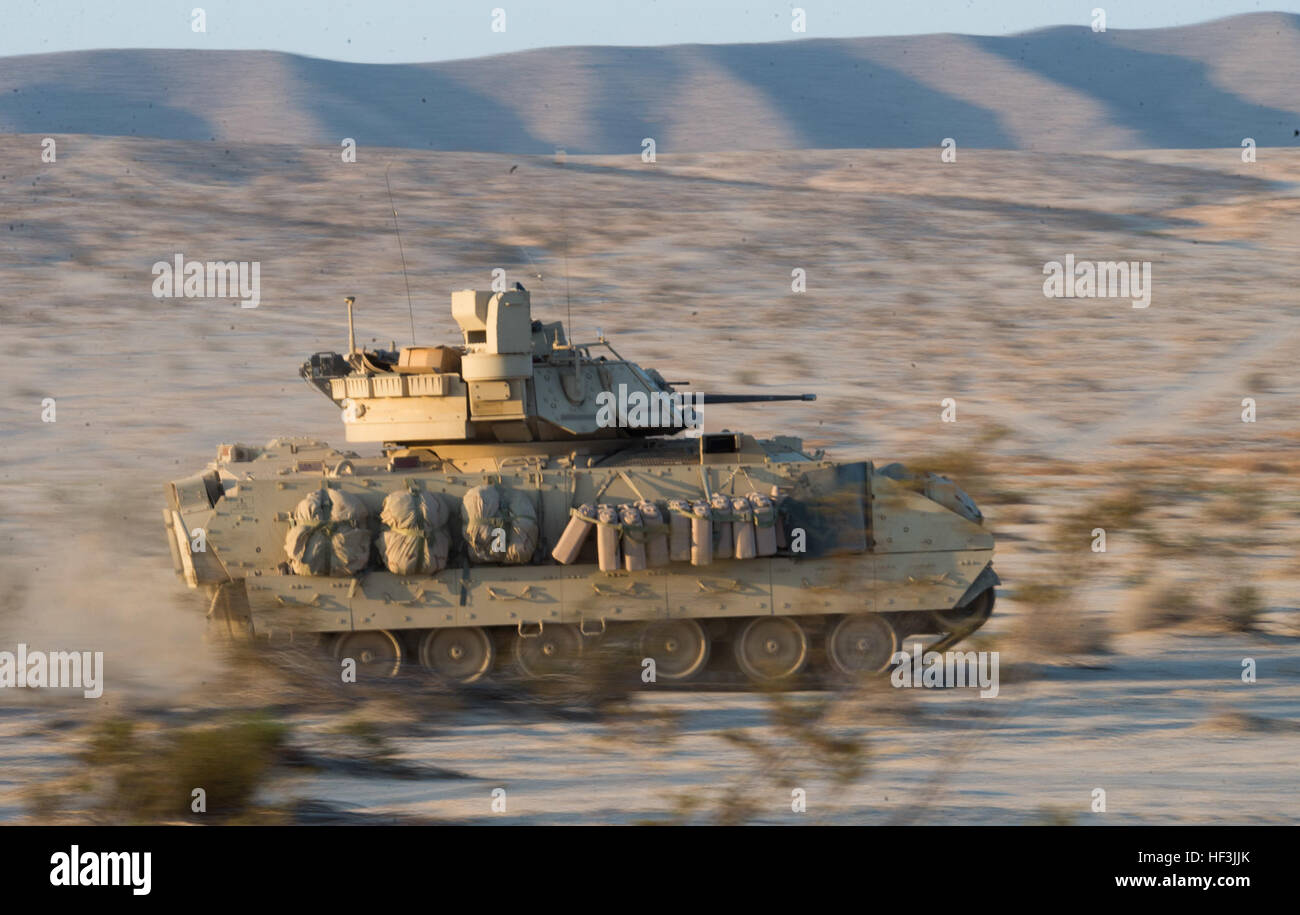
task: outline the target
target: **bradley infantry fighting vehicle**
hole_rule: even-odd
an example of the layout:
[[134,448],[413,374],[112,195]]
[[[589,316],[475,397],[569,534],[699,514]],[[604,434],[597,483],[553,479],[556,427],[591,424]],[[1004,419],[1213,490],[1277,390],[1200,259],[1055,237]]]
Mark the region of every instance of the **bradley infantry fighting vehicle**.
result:
[[452,312],[463,333],[462,345],[366,351],[354,345],[352,299],[348,299],[349,352],[316,354],[299,370],[306,381],[341,407],[348,443],[381,443],[381,453],[368,457],[308,439],[277,439],[260,448],[224,443],[208,470],[167,485],[166,525],[177,571],[191,587],[207,590],[210,616],[239,634],[322,636],[338,658],[353,658],[364,675],[390,675],[412,661],[445,679],[466,683],[508,666],[530,677],[579,670],[584,649],[615,631],[637,640],[638,658],[654,658],[656,680],[688,680],[706,668],[738,670],[758,682],[785,682],[806,668],[844,675],[882,671],[905,636],[935,636],[929,647],[941,651],[986,621],[993,605],[992,540],[974,503],[950,479],[862,461],[838,462],[805,451],[798,438],[700,432],[700,405],[803,399],[813,396],[684,395],[655,371],[625,360],[605,341],[575,345],[558,324],[533,321],[526,289],[512,292],[453,292]]

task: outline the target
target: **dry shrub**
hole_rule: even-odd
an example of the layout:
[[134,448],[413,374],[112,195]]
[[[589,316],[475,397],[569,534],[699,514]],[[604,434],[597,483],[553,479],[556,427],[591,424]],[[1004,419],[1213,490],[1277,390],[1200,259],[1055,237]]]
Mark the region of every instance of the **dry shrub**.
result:
[[991,524],[1025,525],[1038,523],[1039,519],[1033,509],[1026,505],[1011,505],[1006,508],[999,508],[989,519]]
[[1190,588],[1184,585],[1174,585],[1162,580],[1158,580],[1137,591],[1125,615],[1125,623],[1128,631],[1145,631],[1182,625],[1203,615],[1204,609]]
[[1259,619],[1265,608],[1258,589],[1250,585],[1238,585],[1231,588],[1223,598],[1223,625],[1231,631],[1240,632],[1255,631],[1258,627]]
[[1011,633],[1012,639],[1035,654],[1048,657],[1099,654],[1109,653],[1112,631],[1097,615],[1080,612],[1073,585],[1058,583],[1031,583],[1021,586],[1016,593],[1016,599],[1029,607],[1028,611],[1018,619]]
[[1274,389],[1274,379],[1268,373],[1262,372],[1253,372],[1245,378],[1245,384],[1246,390],[1261,393],[1271,393]]
[[1254,715],[1236,710],[1229,709],[1219,711],[1200,725],[1202,729],[1234,734],[1286,733],[1300,730],[1300,723]]
[[1166,628],[1185,627],[1212,631],[1245,632],[1255,631],[1264,608],[1258,589],[1250,585],[1233,585],[1217,602],[1207,603],[1198,596],[1198,591],[1187,585],[1158,581],[1138,592],[1128,610],[1126,622],[1129,631],[1146,631]]
[[[215,725],[194,726],[169,733],[141,734],[132,719],[114,718],[99,724],[79,758],[97,801],[95,808],[106,822],[125,824],[168,822],[199,816],[204,822],[234,822],[273,812],[256,804],[256,794],[267,782],[283,751],[287,727],[264,716],[247,714]],[[206,814],[191,813],[192,792],[199,787],[206,793]]]
[[1282,464],[1267,460],[1259,459],[1251,462],[1247,469],[1253,473],[1288,474],[1291,472],[1289,468]]
[[721,739],[742,750],[750,757],[737,776],[720,791],[704,797],[700,792],[679,793],[674,796],[674,815],[662,823],[676,825],[701,820],[722,825],[743,825],[771,811],[772,792],[789,792],[793,786],[806,785],[815,780],[829,780],[832,791],[842,789],[860,780],[868,770],[869,747],[860,730],[864,719],[874,721],[882,703],[888,707],[892,691],[887,681],[872,677],[853,690],[810,703],[774,687],[766,693],[770,729],[758,731],[736,729],[719,732]]
[[1077,815],[1074,811],[1058,806],[1047,806],[1039,809],[1037,818],[1032,825],[1063,827],[1077,825]]
[[1145,528],[1144,516],[1150,506],[1150,496],[1143,488],[1129,484],[1104,495],[1061,517],[1054,526],[1048,539],[1058,551],[1072,555],[1079,555],[1088,550],[1094,528],[1105,529],[1108,538],[1116,532],[1133,530],[1140,531]]
[[1223,489],[1222,496],[1209,507],[1208,517],[1216,520],[1215,524],[1256,524],[1261,521],[1268,510],[1269,504],[1268,494],[1264,487],[1252,482],[1237,484]]
[[[812,778],[828,778],[837,789],[854,783],[865,773],[867,752],[865,740],[860,734],[844,735],[836,733],[827,720],[828,703],[810,710],[781,692],[769,693],[769,715],[773,726],[770,738],[738,730],[722,732],[721,736],[731,743],[748,751],[763,780],[774,787],[805,784]],[[743,779],[729,786],[722,794],[716,813],[718,825],[739,825],[754,819],[760,811],[760,799],[765,795],[752,780]]]

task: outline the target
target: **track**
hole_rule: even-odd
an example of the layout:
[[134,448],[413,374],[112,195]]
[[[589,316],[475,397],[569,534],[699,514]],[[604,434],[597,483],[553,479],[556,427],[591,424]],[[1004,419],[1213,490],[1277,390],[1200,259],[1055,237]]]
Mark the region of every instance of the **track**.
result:
[[[893,638],[888,662],[857,672],[839,670],[828,657],[830,635],[841,620],[885,619],[883,614],[801,618],[797,624],[805,647],[792,673],[768,677],[745,667],[735,644],[752,622],[792,622],[796,617],[767,617],[709,621],[716,635],[707,635],[702,661],[683,676],[673,676],[671,665],[665,668],[666,676],[646,679],[646,627],[628,622],[599,635],[580,636],[577,651],[566,652],[564,639],[557,640],[558,656],[552,660],[540,648],[543,634],[518,635],[502,626],[491,630],[364,631],[322,635],[319,646],[337,661],[354,660],[358,680],[377,681],[417,677],[461,687],[547,680],[595,683],[617,689],[653,684],[654,689],[672,691],[740,691],[770,689],[788,691],[831,689],[870,676],[887,677],[896,667],[892,660],[908,639],[922,637],[922,653],[944,652],[975,633],[992,615],[995,591],[991,586],[972,601],[946,631],[927,631],[949,615],[931,610],[889,614]],[[230,638],[237,630],[221,612],[210,616],[214,634]],[[459,643],[453,662],[440,667],[435,654]],[[475,640],[481,636],[487,640],[482,660],[472,658]],[[547,628],[548,635],[557,630],[579,631],[568,626]],[[463,632],[469,639],[447,638]]]

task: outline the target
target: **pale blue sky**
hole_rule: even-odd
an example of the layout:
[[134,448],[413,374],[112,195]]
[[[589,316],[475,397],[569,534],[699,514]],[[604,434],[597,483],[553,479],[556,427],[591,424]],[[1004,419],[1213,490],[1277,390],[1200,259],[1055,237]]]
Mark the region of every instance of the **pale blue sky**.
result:
[[[473,0],[89,0],[0,0],[0,56],[98,48],[189,48],[278,50],[339,60],[382,63],[434,61],[561,45],[646,45],[775,41],[803,37],[842,37],[950,32],[1000,35],[1053,25],[1090,25],[1093,7],[1105,8],[1108,29],[1148,28],[1194,23],[1239,13],[1275,10],[1300,13],[1300,0],[903,0]],[[791,10],[796,6],[807,11],[807,32],[800,36],[791,31]],[[195,33],[191,27],[191,9],[205,10],[207,33]],[[492,15],[495,8],[506,10],[506,32],[492,32]]]

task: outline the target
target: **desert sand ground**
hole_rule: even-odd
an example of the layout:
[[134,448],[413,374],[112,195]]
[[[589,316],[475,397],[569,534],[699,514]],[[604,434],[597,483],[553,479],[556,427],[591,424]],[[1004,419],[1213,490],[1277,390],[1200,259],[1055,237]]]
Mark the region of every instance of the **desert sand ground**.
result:
[[[937,149],[636,156],[552,158],[368,149],[349,165],[332,148],[63,137],[56,164],[39,163],[40,136],[0,136],[0,319],[4,389],[0,424],[0,644],[104,650],[108,685],[100,701],[10,689],[0,696],[0,820],[115,821],[79,754],[105,722],[123,715],[156,737],[266,706],[317,765],[277,768],[258,801],[295,817],[551,822],[717,821],[875,823],[1291,823],[1300,818],[1295,760],[1300,736],[1298,424],[1300,304],[1296,297],[1300,152],[1267,149],[1245,164],[1238,149],[1070,154],[964,150],[944,164]],[[205,641],[201,603],[174,578],[159,519],[162,482],[199,470],[220,443],[295,434],[342,441],[336,411],[295,377],[308,354],[345,346],[343,295],[356,294],[360,338],[408,343],[412,325],[383,172],[392,177],[420,342],[455,340],[449,290],[489,284],[493,267],[531,288],[537,317],[566,319],[580,341],[605,333],[623,355],[705,391],[817,392],[818,403],[710,409],[705,427],[798,435],[835,456],[909,461],[949,472],[972,492],[998,537],[998,611],[973,642],[1003,656],[1001,696],[981,700],[968,691],[874,690],[775,697],[735,692],[636,694],[616,716],[582,703],[523,703],[491,693],[418,702],[421,686],[337,695],[309,663],[246,658]],[[180,252],[188,259],[260,261],[262,305],[153,297],[151,266]],[[1064,258],[1151,261],[1154,290],[1145,310],[1122,298],[1045,298],[1043,264]],[[861,770],[831,778],[822,737],[846,741]],[[790,733],[778,724],[781,702],[802,703],[817,733]],[[792,788],[808,790],[808,813],[790,812]],[[507,812],[490,811],[492,788],[508,788]],[[941,422],[943,399],[956,399],[957,423]],[[1090,550],[1094,528],[1107,529],[1107,552]],[[1107,812],[1092,811],[1092,789],[1107,790]],[[44,398],[56,399],[57,422],[41,422]],[[1244,658],[1256,660],[1258,682],[1241,681]],[[791,292],[792,270],[806,270],[806,292]],[[1242,422],[1243,398],[1254,398],[1256,422]]]

